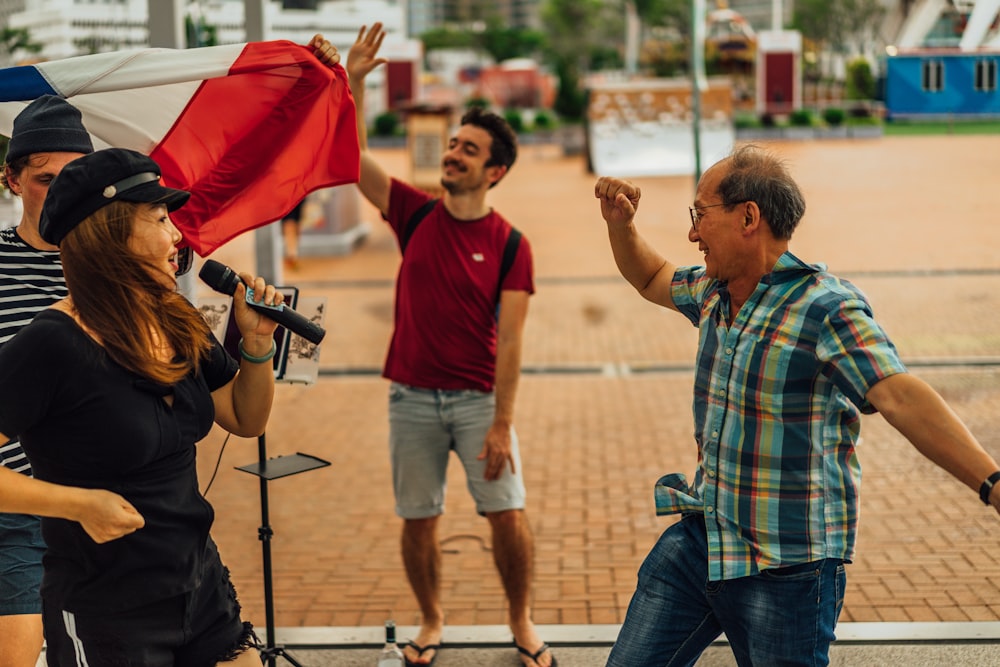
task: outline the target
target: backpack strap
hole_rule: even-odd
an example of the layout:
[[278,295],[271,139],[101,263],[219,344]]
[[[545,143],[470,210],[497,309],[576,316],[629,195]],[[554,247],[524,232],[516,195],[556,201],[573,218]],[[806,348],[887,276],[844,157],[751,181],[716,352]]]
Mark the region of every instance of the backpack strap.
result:
[[407,221],[400,234],[399,239],[399,243],[401,254],[405,251],[406,246],[414,231],[417,226],[435,206],[439,200],[435,198],[426,202],[415,211]]
[[[497,307],[497,314],[499,314],[499,305],[503,282],[516,257],[522,234],[518,229],[512,227],[504,248],[500,267],[499,278],[495,300]],[[427,201],[416,210],[407,221],[399,237],[399,242],[401,254],[405,251],[406,245],[419,224],[440,200],[436,198]]]
[[512,265],[515,260],[522,234],[518,229],[511,227],[511,231],[506,242],[502,257],[499,275],[499,280],[497,288],[496,303],[499,305],[503,282]]

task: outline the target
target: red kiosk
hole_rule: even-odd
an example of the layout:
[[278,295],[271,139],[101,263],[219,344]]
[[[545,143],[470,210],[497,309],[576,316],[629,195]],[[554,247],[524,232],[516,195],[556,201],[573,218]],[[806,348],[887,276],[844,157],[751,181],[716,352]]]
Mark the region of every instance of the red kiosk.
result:
[[757,112],[763,114],[787,114],[794,110],[800,109],[802,105],[801,68],[802,36],[798,31],[763,31],[758,33],[757,56]]

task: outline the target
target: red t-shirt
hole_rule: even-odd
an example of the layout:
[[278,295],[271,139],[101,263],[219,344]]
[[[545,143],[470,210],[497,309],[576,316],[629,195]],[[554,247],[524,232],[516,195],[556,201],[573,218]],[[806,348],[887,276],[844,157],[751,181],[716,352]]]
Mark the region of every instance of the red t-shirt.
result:
[[[493,391],[497,341],[496,300],[501,260],[511,225],[495,211],[477,220],[457,220],[448,213],[442,202],[438,202],[419,224],[410,238],[403,256],[396,282],[395,324],[383,372],[384,377],[408,385],[432,389]],[[428,194],[393,178],[387,220],[398,237],[413,213],[432,197]],[[529,242],[522,236],[515,259],[504,280],[502,289],[534,292],[532,258]]]

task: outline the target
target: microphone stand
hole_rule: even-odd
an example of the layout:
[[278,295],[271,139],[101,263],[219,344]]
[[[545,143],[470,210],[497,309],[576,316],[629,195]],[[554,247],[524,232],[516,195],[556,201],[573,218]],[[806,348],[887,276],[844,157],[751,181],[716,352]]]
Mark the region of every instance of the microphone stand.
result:
[[258,462],[236,468],[259,477],[261,508],[261,525],[258,530],[258,535],[262,545],[263,575],[266,633],[266,645],[260,649],[260,657],[267,667],[275,667],[277,657],[282,657],[295,667],[303,667],[283,647],[275,644],[274,610],[273,605],[273,583],[271,553],[271,540],[273,533],[269,520],[268,481],[331,465],[330,462],[312,456],[299,453],[267,459],[265,433],[258,436]]
[[[257,532],[262,546],[263,575],[266,633],[266,643],[264,647],[259,647],[260,657],[267,667],[275,667],[277,657],[284,658],[295,667],[303,667],[281,646],[276,645],[275,638],[271,541],[273,534],[269,518],[268,481],[332,465],[329,461],[310,455],[299,453],[268,459],[266,452],[266,439],[263,433],[258,437],[258,462],[235,468],[259,477],[261,509],[261,524]],[[276,380],[297,381],[309,383],[310,378],[314,382],[318,371],[318,340],[310,346],[306,339],[300,340],[284,327],[279,327],[274,334],[279,353],[275,355],[273,363]],[[311,320],[302,319],[310,332],[324,333],[321,324],[325,308],[325,300],[314,301],[309,307],[316,312]],[[298,290],[293,287],[280,287],[290,308],[295,307],[298,300]],[[293,347],[299,369],[289,377],[286,373],[289,369],[290,355]],[[203,270],[231,272],[227,267],[209,260]],[[238,336],[237,327],[230,325],[225,331],[226,342],[233,331]],[[290,310],[296,318],[303,317]],[[212,281],[206,280],[210,285],[214,286]]]

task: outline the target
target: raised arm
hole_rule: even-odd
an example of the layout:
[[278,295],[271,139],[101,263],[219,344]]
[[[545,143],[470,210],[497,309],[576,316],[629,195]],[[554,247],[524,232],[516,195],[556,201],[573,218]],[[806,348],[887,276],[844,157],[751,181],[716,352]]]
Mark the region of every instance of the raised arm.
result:
[[350,87],[356,104],[357,129],[361,156],[359,186],[361,193],[384,214],[388,212],[391,178],[372,155],[368,145],[366,120],[364,110],[365,88],[365,80],[369,73],[378,66],[386,63],[388,59],[376,57],[386,34],[381,23],[375,23],[370,30],[362,26],[355,42],[350,49],[348,55],[347,70]]
[[595,186],[595,196],[600,200],[601,212],[607,224],[610,243],[617,267],[625,279],[647,300],[668,308],[675,309],[670,289],[676,267],[659,254],[639,233],[634,223],[634,219],[641,196],[641,189],[628,181],[609,177],[600,177]]
[[244,283],[253,287],[255,301],[267,305],[280,305],[283,301],[283,295],[272,285],[267,285],[263,279],[241,274],[243,283],[238,284],[233,297],[233,306],[237,325],[241,335],[240,369],[236,376],[227,384],[211,393],[216,412],[215,421],[229,432],[242,437],[255,437],[264,432],[270,414],[274,391],[273,355],[274,351],[273,333],[277,326],[275,322],[249,307],[245,300],[246,292]]
[[[977,493],[985,480],[1000,468],[996,461],[987,453],[961,420],[939,394],[924,381],[908,373],[900,373],[881,380],[869,390],[866,397],[879,411],[889,423],[911,442],[918,451]],[[1000,514],[1000,490],[993,488],[989,498],[993,508]]]

